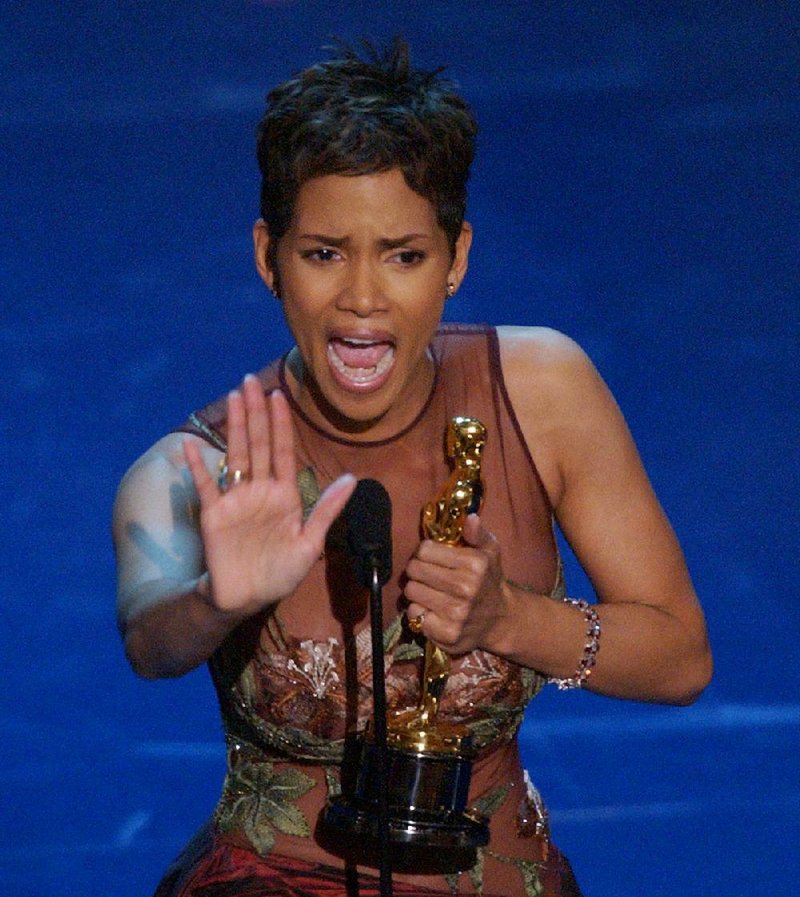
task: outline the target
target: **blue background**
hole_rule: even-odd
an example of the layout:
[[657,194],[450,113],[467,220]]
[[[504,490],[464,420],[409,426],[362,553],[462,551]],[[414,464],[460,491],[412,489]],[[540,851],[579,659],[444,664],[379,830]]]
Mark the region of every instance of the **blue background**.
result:
[[[4,2],[0,50],[1,205],[3,526],[0,532],[0,788],[0,892],[19,897],[150,894],[164,867],[215,803],[224,765],[213,694],[205,670],[169,682],[140,682],[126,666],[114,622],[114,577],[108,518],[116,484],[126,467],[160,435],[286,347],[287,332],[251,265],[250,226],[258,211],[254,132],[267,88],[315,59],[331,37],[406,35],[420,66],[446,65],[475,109],[482,127],[468,213],[476,234],[469,278],[447,311],[450,319],[551,325],[584,344],[619,399],[659,494],[683,542],[708,618],[718,671],[702,701],[688,709],[648,707],[550,689],[531,706],[521,737],[526,761],[550,807],[557,840],[571,857],[587,896],[794,894],[800,873],[798,743],[798,312],[800,56],[796,5],[770,2],[336,2]],[[587,594],[588,585],[570,561],[570,593]]]

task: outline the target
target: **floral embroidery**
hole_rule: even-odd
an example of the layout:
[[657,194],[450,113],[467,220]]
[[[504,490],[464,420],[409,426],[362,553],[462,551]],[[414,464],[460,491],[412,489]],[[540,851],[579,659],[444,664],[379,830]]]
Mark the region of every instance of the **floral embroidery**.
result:
[[478,685],[481,681],[489,679],[501,679],[503,674],[495,662],[495,657],[487,652],[474,649],[467,657],[462,664],[460,670],[466,682],[471,685]]
[[544,891],[541,875],[544,863],[505,856],[490,850],[486,850],[487,855],[500,862],[517,867],[523,879],[525,897],[543,897]]
[[[314,822],[297,807],[297,801],[317,784],[297,762],[306,761],[325,767],[325,784],[329,795],[339,791],[338,769],[344,757],[345,735],[360,730],[372,712],[371,643],[368,628],[360,630],[347,644],[333,636],[321,641],[299,639],[284,632],[279,613],[274,612],[243,626],[219,648],[211,663],[230,743],[229,772],[215,818],[220,831],[239,833],[251,843],[254,851],[263,856],[273,850],[279,832],[309,838]],[[456,661],[442,701],[442,711],[447,719],[468,724],[479,747],[509,742],[518,729],[527,702],[545,682],[537,672],[476,650]],[[471,867],[446,877],[456,893],[460,887],[478,894],[482,893],[485,862],[496,861],[515,866],[524,884],[526,897],[541,897],[547,860],[546,820],[525,788],[517,832],[540,841],[541,850],[532,849],[531,859],[507,858],[487,847],[479,850]],[[415,707],[419,696],[420,644],[409,637],[398,614],[384,631],[387,701],[390,708]],[[509,795],[509,791],[493,789],[474,803],[478,811],[490,817]]]
[[[459,893],[458,884],[461,874],[467,874],[474,890],[478,895],[483,894],[483,886],[484,864],[486,852],[486,848],[477,848],[475,863],[467,870],[461,872],[449,873],[444,876],[453,894]],[[500,808],[505,801],[510,791],[510,785],[501,785],[485,793],[474,801],[471,810],[488,819]]]
[[276,830],[287,834],[305,837],[310,837],[310,827],[304,813],[293,803],[316,785],[315,779],[292,767],[275,770],[273,762],[252,760],[253,751],[242,743],[234,742],[229,749],[229,771],[224,784],[223,794],[215,814],[216,822],[222,832],[242,831],[260,856],[264,856],[274,847]]
[[340,679],[332,653],[333,649],[339,645],[338,640],[334,637],[329,637],[325,643],[316,643],[310,639],[301,641],[299,650],[309,657],[300,668],[293,658],[288,661],[287,669],[297,674],[309,685],[314,696],[319,699],[325,697],[329,689],[339,685]]

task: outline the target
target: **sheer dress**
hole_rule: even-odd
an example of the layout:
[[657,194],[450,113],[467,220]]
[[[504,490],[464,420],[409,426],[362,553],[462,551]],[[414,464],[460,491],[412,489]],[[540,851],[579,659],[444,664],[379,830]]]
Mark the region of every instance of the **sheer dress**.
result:
[[[347,784],[352,771],[353,741],[372,714],[372,680],[367,591],[356,583],[334,524],[325,551],[293,595],[235,630],[208,662],[219,700],[227,745],[228,770],[216,812],[170,868],[159,887],[157,897],[260,895],[377,894],[377,871],[363,842],[354,850],[319,824],[326,799]],[[402,573],[420,541],[420,512],[450,475],[443,441],[448,421],[455,415],[479,417],[488,430],[482,466],[486,492],[481,518],[500,541],[505,575],[529,590],[560,597],[562,584],[549,502],[503,384],[496,331],[485,326],[443,325],[431,345],[437,373],[429,398],[414,422],[393,437],[375,442],[351,442],[317,428],[294,402],[286,382],[285,358],[273,363],[258,374],[266,391],[282,388],[292,407],[301,493],[308,509],[323,488],[344,472],[381,480],[391,497],[393,509],[393,575],[384,590],[386,700],[390,711],[418,705],[423,648],[403,624]],[[490,818],[490,845],[471,854],[441,858],[429,868],[395,854],[394,888],[397,895],[452,894],[555,897],[580,894],[566,860],[550,841],[544,807],[518,757],[516,737],[525,707],[547,681],[539,673],[477,649],[454,660],[439,710],[443,719],[468,725],[480,750],[473,767],[469,804]],[[179,430],[194,433],[224,451],[226,434],[223,398],[195,414]]]

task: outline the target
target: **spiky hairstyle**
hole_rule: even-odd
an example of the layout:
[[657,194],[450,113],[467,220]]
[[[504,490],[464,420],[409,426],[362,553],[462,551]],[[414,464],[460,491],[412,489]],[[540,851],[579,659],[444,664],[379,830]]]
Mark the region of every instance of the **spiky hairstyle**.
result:
[[411,68],[407,43],[397,39],[382,53],[365,41],[362,56],[350,46],[339,45],[330,59],[311,66],[269,92],[266,110],[258,129],[257,156],[262,176],[261,212],[270,233],[273,250],[289,226],[300,186],[311,178],[330,174],[363,175],[400,168],[409,187],[431,202],[452,249],[461,230],[466,206],[466,185],[473,156],[477,126],[471,110],[450,81],[441,77],[441,70],[425,71]]

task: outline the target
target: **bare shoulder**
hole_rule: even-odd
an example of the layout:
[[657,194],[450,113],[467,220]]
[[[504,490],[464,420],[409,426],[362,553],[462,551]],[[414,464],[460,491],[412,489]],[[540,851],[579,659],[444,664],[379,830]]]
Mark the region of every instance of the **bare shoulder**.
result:
[[498,329],[502,370],[507,389],[521,424],[548,428],[564,419],[574,419],[576,412],[583,414],[608,413],[610,396],[606,386],[589,357],[573,339],[554,329],[542,327],[503,327]]
[[503,370],[506,381],[513,381],[518,377],[526,379],[533,375],[544,377],[558,377],[570,374],[588,373],[593,367],[587,355],[575,341],[562,332],[546,327],[502,326],[497,328]]
[[597,433],[610,425],[623,425],[618,409],[605,384],[584,350],[571,338],[552,328],[508,326],[498,328],[502,371],[507,391],[524,436],[554,507],[559,506],[571,449],[589,432]]

